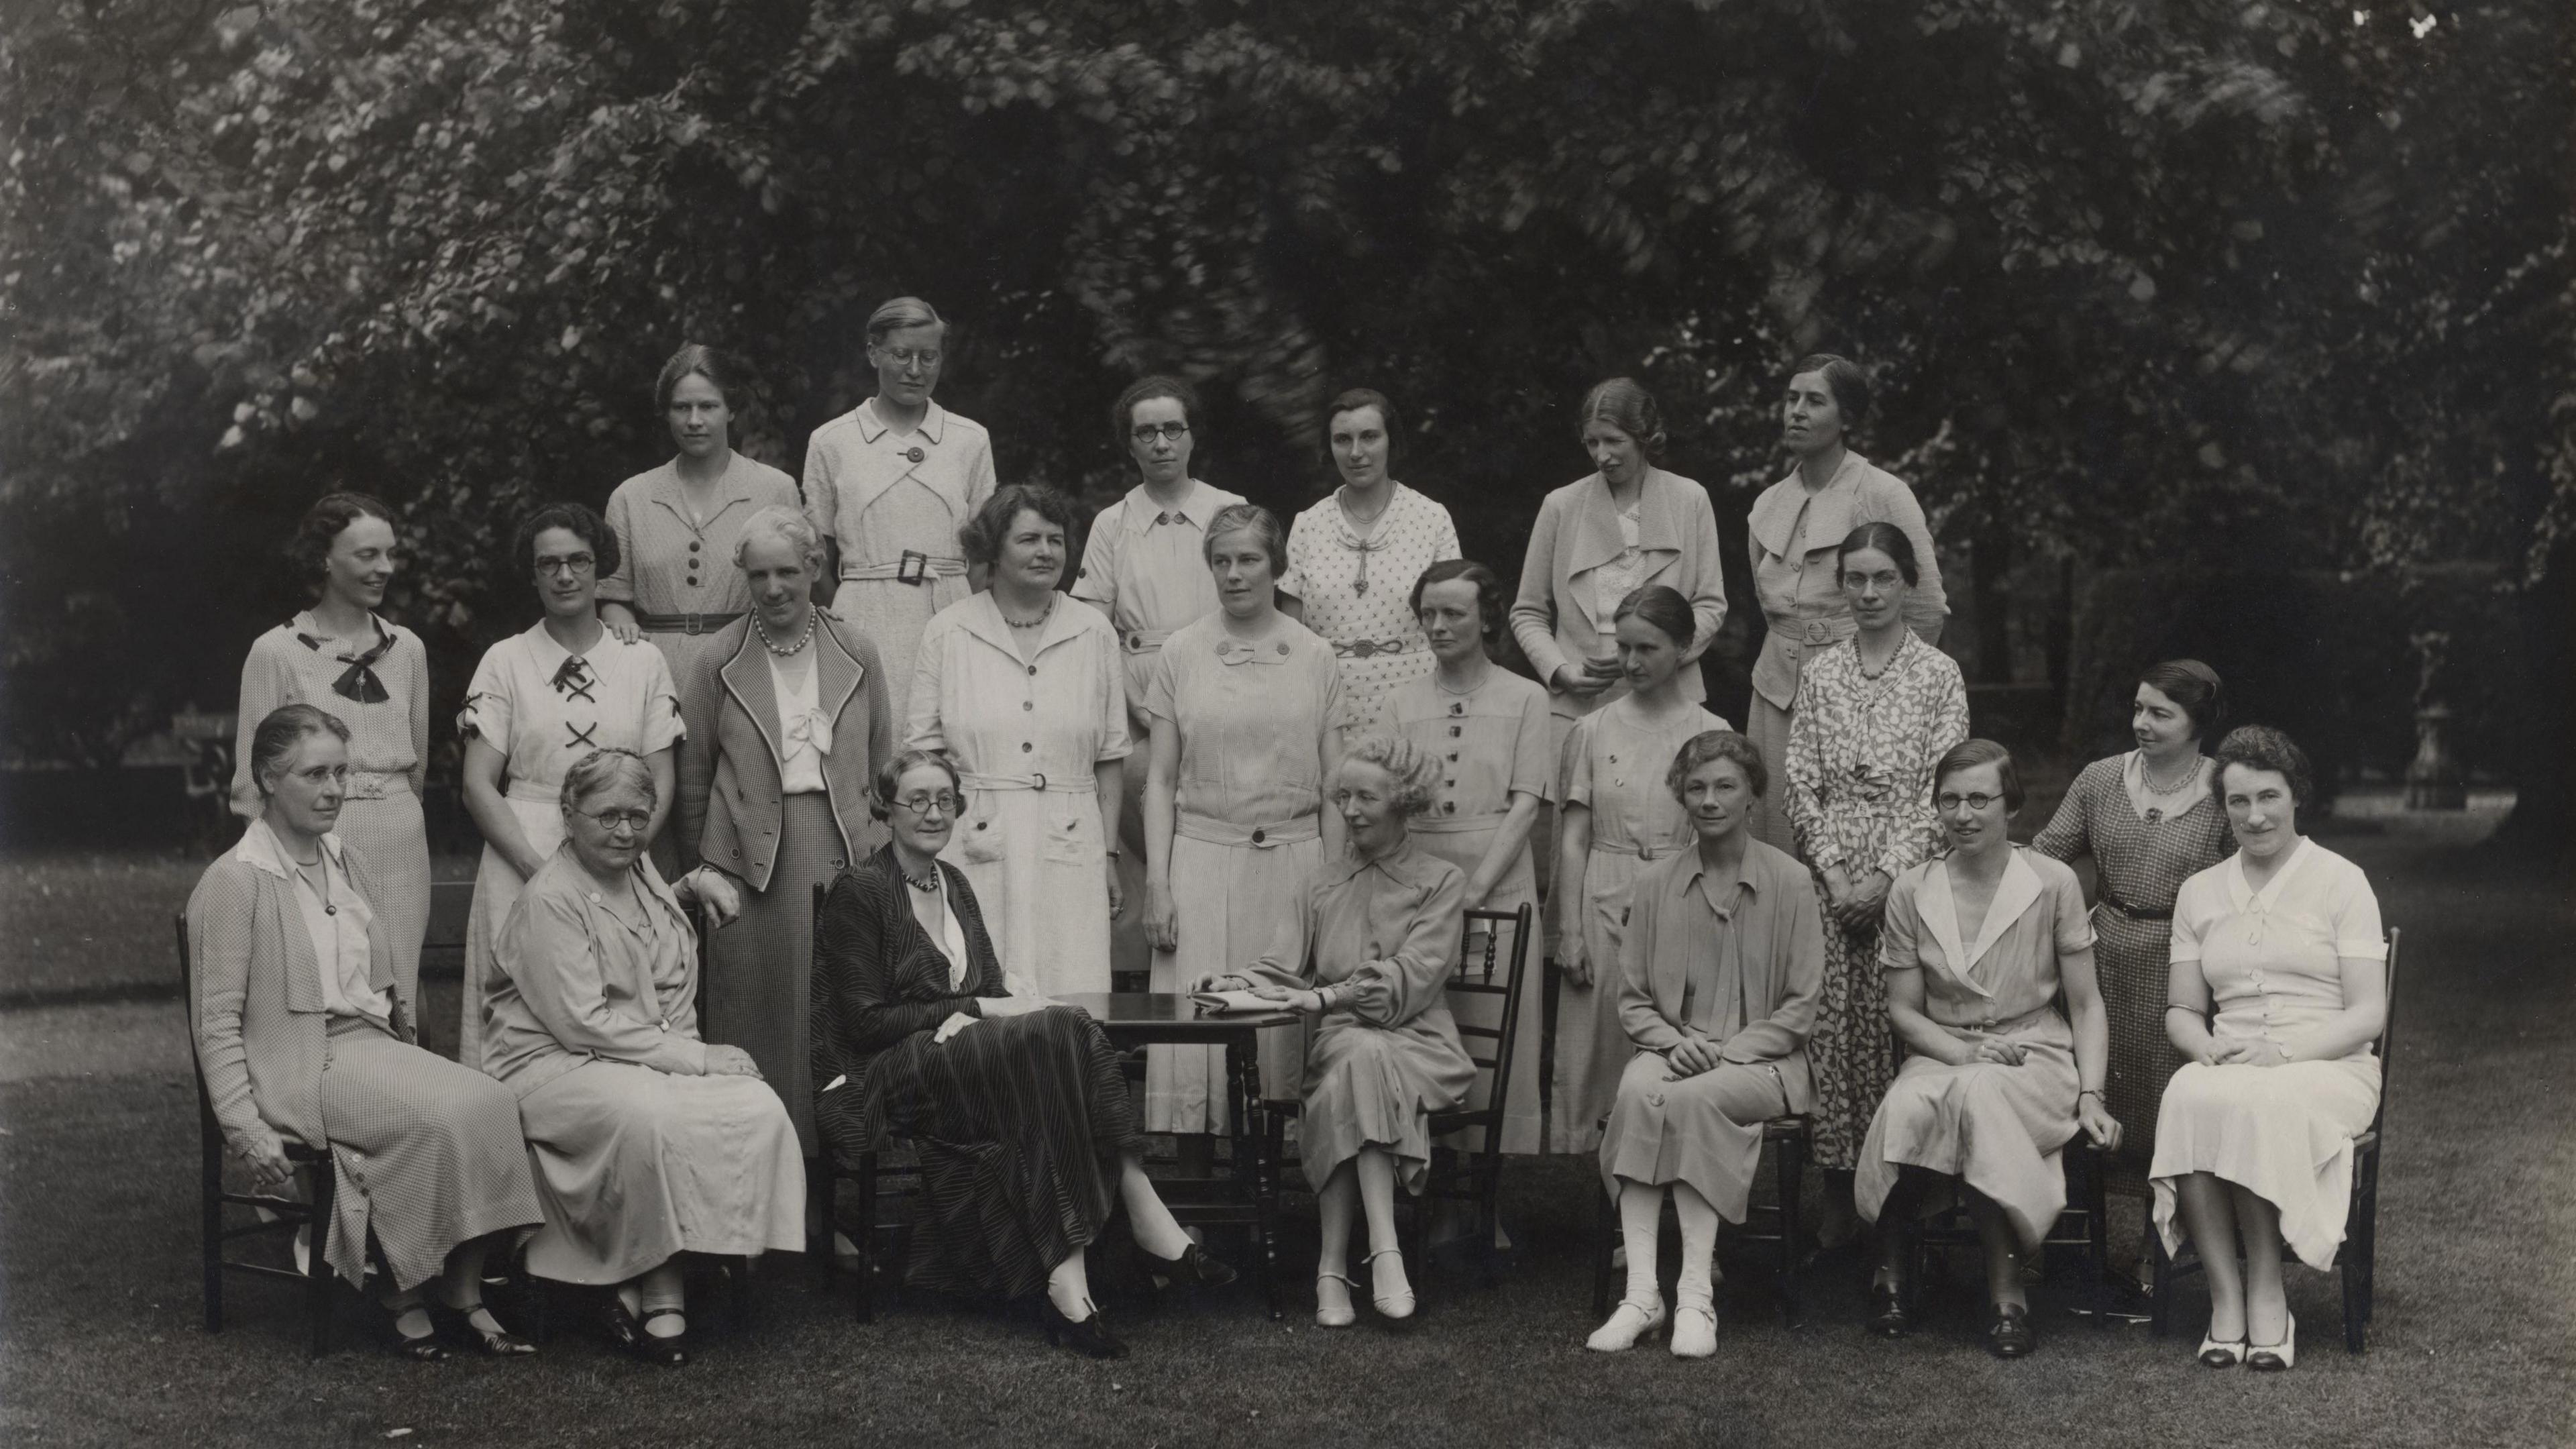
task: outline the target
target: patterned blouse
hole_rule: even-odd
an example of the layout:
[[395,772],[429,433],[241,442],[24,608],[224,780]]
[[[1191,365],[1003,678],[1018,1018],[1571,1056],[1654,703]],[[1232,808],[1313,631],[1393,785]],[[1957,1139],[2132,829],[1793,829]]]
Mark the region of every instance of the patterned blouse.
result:
[[1874,680],[1863,673],[1856,638],[1816,655],[1803,671],[1795,700],[1786,763],[1786,801],[1800,853],[1819,873],[1841,865],[1855,877],[1877,868],[1893,878],[1938,850],[1942,834],[1931,800],[1934,768],[1942,755],[1969,737],[1969,713],[1962,675],[1954,662],[1908,629],[1884,670]]
[[1397,482],[1384,512],[1365,535],[1353,528],[1336,492],[1295,518],[1286,545],[1287,568],[1277,589],[1303,602],[1303,624],[1331,644],[1340,661],[1345,688],[1346,730],[1354,737],[1384,728],[1383,697],[1393,686],[1429,674],[1436,665],[1409,601],[1414,584],[1432,563],[1461,556],[1454,524],[1446,507]]

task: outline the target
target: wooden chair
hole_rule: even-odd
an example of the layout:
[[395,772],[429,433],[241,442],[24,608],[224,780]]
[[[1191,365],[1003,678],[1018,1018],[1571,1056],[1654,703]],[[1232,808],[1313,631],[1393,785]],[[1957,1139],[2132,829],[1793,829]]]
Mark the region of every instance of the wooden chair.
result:
[[[2376,1204],[2384,1121],[2392,1074],[2391,1051],[2396,1010],[2401,931],[2392,928],[2386,932],[2386,1010],[2375,1048],[2382,1075],[2379,1101],[2368,1129],[2354,1139],[2355,1160],[2347,1212],[2346,1236],[2333,1265],[2340,1278],[2344,1339],[2349,1353],[2365,1352],[2367,1328],[2375,1309]],[[2148,1225],[2154,1272],[2151,1325],[2157,1337],[2169,1334],[2172,1288],[2176,1277],[2200,1270],[2203,1265],[2188,1240],[2180,1260],[2170,1257],[2152,1223]],[[2283,1250],[2285,1264],[2298,1262],[2285,1243]]]
[[[225,1143],[195,1051],[190,944],[184,911],[176,920],[182,1010],[190,1013],[191,1062],[196,1068],[200,1137],[199,1190],[205,1330],[211,1333],[222,1331],[224,1274],[230,1272],[302,1284],[308,1323],[310,1352],[316,1359],[328,1353],[333,1312],[333,1273],[327,1261],[337,1172],[331,1155],[287,1138],[284,1144],[287,1159],[311,1177],[312,1189],[309,1203],[257,1191],[236,1193],[226,1191],[222,1180]],[[310,1226],[306,1271],[226,1258],[223,1245],[235,1239],[287,1235]],[[272,1216],[241,1226],[226,1226],[224,1210],[228,1205],[263,1210]]]
[[[892,1264],[897,1296],[901,1298],[903,1265],[908,1261],[913,1204],[922,1187],[917,1157],[909,1144],[898,1141],[864,1151],[855,1165],[840,1166],[828,1152],[808,1163],[808,1182],[818,1208],[822,1239],[813,1251],[826,1287],[837,1270],[832,1237],[838,1230],[836,1210],[839,1183],[853,1183],[858,1197],[858,1231],[851,1236],[859,1258],[854,1295],[856,1322],[873,1322],[875,1286],[881,1270],[878,1249],[880,1236],[894,1238]],[[817,882],[813,889],[812,908],[817,921],[828,897],[830,882]]]
[[[1776,1281],[1783,1326],[1794,1328],[1804,1323],[1798,1274],[1803,1238],[1800,1202],[1804,1168],[1812,1147],[1812,1122],[1806,1114],[1789,1114],[1764,1122],[1762,1144],[1773,1153],[1776,1178],[1775,1202],[1749,1204],[1747,1224],[1731,1232],[1722,1229],[1720,1237],[1777,1246]],[[1593,1317],[1605,1320],[1612,1308],[1613,1253],[1620,1235],[1617,1205],[1606,1190],[1595,1195]],[[1606,1130],[1606,1115],[1595,1130]]]
[[[1477,1253],[1486,1287],[1497,1281],[1495,1249],[1502,1132],[1509,1105],[1510,1065],[1520,1024],[1521,994],[1515,988],[1528,963],[1533,909],[1527,903],[1513,911],[1471,910],[1463,912],[1462,946],[1446,987],[1450,1000],[1499,1000],[1500,1020],[1491,1028],[1460,1018],[1457,1029],[1476,1070],[1479,1091],[1471,1087],[1469,1103],[1482,1098],[1486,1105],[1432,1113],[1427,1127],[1434,1146],[1420,1194],[1398,1202],[1410,1210],[1418,1293],[1430,1274],[1429,1236],[1435,1202],[1445,1201],[1472,1205],[1477,1213]],[[1273,1161],[1281,1161],[1285,1121],[1303,1110],[1299,1100],[1267,1101]],[[1472,1148],[1454,1147],[1441,1140],[1472,1129],[1481,1130],[1481,1140]]]

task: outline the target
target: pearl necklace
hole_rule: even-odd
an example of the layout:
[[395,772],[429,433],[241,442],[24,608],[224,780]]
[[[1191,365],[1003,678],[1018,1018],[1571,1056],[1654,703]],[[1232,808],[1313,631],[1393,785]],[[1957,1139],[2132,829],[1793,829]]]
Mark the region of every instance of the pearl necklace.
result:
[[809,605],[807,618],[803,632],[792,646],[781,647],[771,639],[757,613],[753,617],[753,624],[767,650],[780,658],[792,657],[802,652],[813,637],[819,611]]
[[2140,755],[2140,770],[2142,783],[2150,794],[2161,797],[2173,796],[2185,792],[2197,782],[2200,770],[2199,760],[2196,755],[2186,766],[2181,779],[2172,785],[2159,784],[2148,770],[2143,750]]
[[[1016,629],[1029,629],[1043,626],[1051,617],[1058,595],[1051,591],[1046,605],[1034,619],[1021,620],[1013,618],[1006,612],[1001,613],[1001,617],[1007,626]],[[998,597],[995,601],[996,610],[1001,612]]]

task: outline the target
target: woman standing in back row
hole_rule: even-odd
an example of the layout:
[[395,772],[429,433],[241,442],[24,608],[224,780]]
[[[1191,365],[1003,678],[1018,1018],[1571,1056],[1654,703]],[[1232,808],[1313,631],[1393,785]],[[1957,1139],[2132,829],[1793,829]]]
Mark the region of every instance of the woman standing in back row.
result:
[[804,507],[827,546],[839,592],[821,592],[820,600],[877,646],[893,719],[907,721],[917,645],[932,616],[971,593],[957,536],[997,488],[989,435],[982,425],[948,412],[930,400],[944,361],[948,325],[926,301],[904,296],[881,304],[867,323],[867,356],[877,376],[877,392],[858,407],[818,429],[809,443],[803,481]]
[[[1748,544],[1756,594],[1769,628],[1754,669],[1746,729],[1774,780],[1786,779],[1791,718],[1804,665],[1854,634],[1856,626],[1838,577],[1837,548],[1849,532],[1867,523],[1888,522],[1904,533],[1917,565],[1903,605],[1903,621],[1928,644],[1937,644],[1947,612],[1934,546],[1923,511],[1909,486],[1848,449],[1847,434],[1867,421],[1872,397],[1869,377],[1857,364],[1835,354],[1815,354],[1795,363],[1782,406],[1783,444],[1796,460],[1796,471],[1765,490],[1749,513]],[[1783,850],[1794,844],[1783,791],[1757,806],[1756,837]]]

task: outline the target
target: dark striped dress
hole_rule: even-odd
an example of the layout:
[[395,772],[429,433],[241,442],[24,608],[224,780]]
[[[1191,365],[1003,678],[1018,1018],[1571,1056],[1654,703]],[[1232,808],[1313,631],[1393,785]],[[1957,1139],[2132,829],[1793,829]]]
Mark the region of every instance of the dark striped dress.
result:
[[1118,1156],[1144,1147],[1116,1055],[1095,1021],[1072,1007],[980,1021],[939,1044],[932,1037],[952,1012],[980,1015],[978,999],[1006,995],[1004,976],[972,891],[961,872],[942,861],[938,867],[969,956],[962,986],[953,984],[950,961],[915,917],[893,848],[887,845],[836,882],[816,923],[811,1037],[816,1130],[843,1164],[891,1138],[908,1140],[920,1153],[925,1200],[905,1281],[914,1288],[964,1296],[1015,1298],[1041,1290],[1053,1267],[1097,1238],[1113,1207]]

